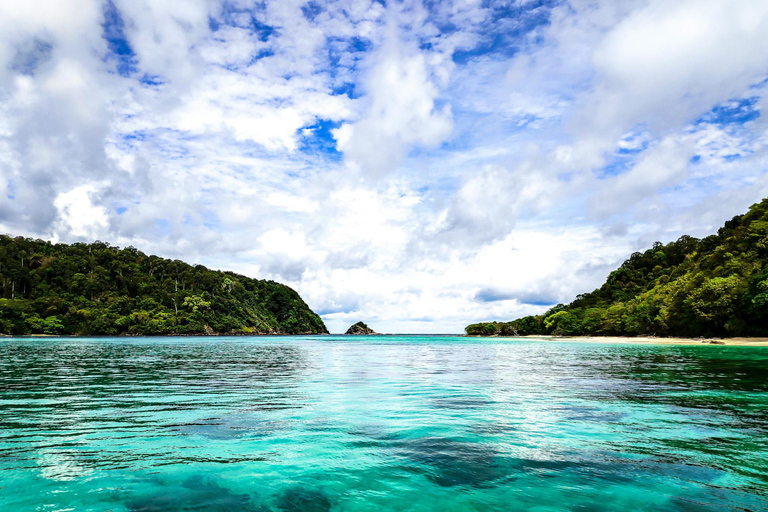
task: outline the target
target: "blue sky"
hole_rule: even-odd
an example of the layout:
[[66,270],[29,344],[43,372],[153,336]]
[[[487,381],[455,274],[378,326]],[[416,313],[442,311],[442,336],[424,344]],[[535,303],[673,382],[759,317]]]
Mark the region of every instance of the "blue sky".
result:
[[166,256],[284,282],[294,287],[336,332],[361,319],[383,332],[460,332],[467,323],[539,312],[595,287],[632,252],[688,234],[702,237],[768,194],[767,162],[768,0],[457,1],[263,1],[40,0],[33,5],[7,2],[0,6],[0,188],[0,231],[71,242],[98,239]]

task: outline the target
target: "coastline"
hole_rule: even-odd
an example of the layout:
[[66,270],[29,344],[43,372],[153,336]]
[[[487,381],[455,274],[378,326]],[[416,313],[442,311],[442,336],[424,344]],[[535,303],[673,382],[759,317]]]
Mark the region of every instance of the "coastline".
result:
[[42,333],[22,334],[12,334],[0,333],[0,338],[4,337],[17,338],[97,338],[101,337],[116,338],[153,337],[159,338],[168,337],[274,337],[283,336],[287,337],[306,336],[330,336],[331,334],[327,332],[323,333],[317,333],[305,332],[292,334],[288,333],[277,333],[273,332],[259,333],[221,333],[213,332],[211,333],[179,334],[180,333],[157,334],[133,334],[129,333],[115,334],[46,334]]
[[[702,337],[696,338],[641,336],[570,336],[536,335],[506,336],[493,335],[489,336],[469,335],[464,334],[457,337],[511,340],[520,340],[539,341],[547,343],[589,343],[622,344],[675,345],[741,346],[762,347],[768,347],[768,338],[760,337],[706,338]],[[397,334],[351,335],[320,333],[279,334],[275,333],[236,333],[172,334],[158,335],[154,334],[142,335],[131,334],[109,335],[66,335],[37,334],[13,335],[0,333],[0,338],[83,338],[106,337],[123,338],[144,337],[148,338],[157,337],[263,337],[277,337],[284,336],[288,337],[341,336],[360,337],[373,336],[397,336]]]
[[518,339],[539,340],[545,342],[602,343],[610,344],[623,343],[677,345],[702,345],[725,346],[760,346],[768,347],[768,338],[753,338],[745,337],[723,338],[693,338],[640,336],[636,337],[608,336],[565,336],[543,335],[525,335],[523,336],[468,336],[466,337],[487,338]]

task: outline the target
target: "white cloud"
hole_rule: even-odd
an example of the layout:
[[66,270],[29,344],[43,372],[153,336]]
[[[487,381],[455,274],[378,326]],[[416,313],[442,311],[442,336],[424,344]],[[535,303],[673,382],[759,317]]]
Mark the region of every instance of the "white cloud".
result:
[[81,185],[58,195],[53,202],[58,211],[58,220],[57,233],[95,239],[99,237],[108,224],[108,216],[104,208],[93,204],[92,197],[97,191],[93,185]]
[[[767,193],[768,132],[765,116],[768,64],[768,2],[763,0],[662,2],[574,0],[551,7],[521,1],[508,11],[476,1],[382,3],[351,0],[307,6],[304,2],[114,1],[125,42],[104,39],[105,4],[96,0],[63,0],[30,4],[0,3],[0,226],[8,232],[73,241],[96,239],[290,283],[338,332],[361,318],[381,331],[457,331],[469,321],[507,318],[542,310],[547,300],[565,301],[599,284],[609,270],[633,250],[686,233],[704,234]],[[704,115],[713,108],[760,111],[746,123]],[[743,108],[736,100],[759,97]]]
[[595,50],[594,61],[601,80],[594,97],[593,121],[599,125],[610,125],[617,122],[631,123],[644,122],[660,129],[674,128],[710,108],[713,104],[739,95],[748,87],[763,79],[768,71],[768,2],[749,0],[724,1],[720,0],[688,0],[675,2],[654,1],[633,12],[612,28]]
[[452,128],[452,117],[449,103],[439,107],[435,102],[439,94],[439,84],[445,81],[451,66],[444,56],[437,53],[428,54],[415,48],[415,42],[402,41],[398,35],[398,29],[391,20],[382,47],[369,57],[372,64],[366,75],[363,87],[369,98],[367,108],[360,120],[342,125],[334,134],[338,149],[343,152],[351,165],[370,176],[379,177],[396,168],[411,148],[418,147],[435,147],[449,138]]
[[607,178],[599,186],[598,191],[591,201],[591,211],[600,216],[604,216],[623,211],[662,188],[674,185],[685,180],[688,175],[688,164],[693,152],[693,143],[687,137],[681,138],[674,138],[668,137],[661,141],[654,147],[644,152],[632,169],[615,177]]

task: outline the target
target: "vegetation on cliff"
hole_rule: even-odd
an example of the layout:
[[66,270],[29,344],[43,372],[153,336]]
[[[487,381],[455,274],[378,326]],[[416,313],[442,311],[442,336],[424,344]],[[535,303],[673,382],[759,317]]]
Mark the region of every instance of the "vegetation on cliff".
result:
[[201,265],[192,266],[181,261],[149,256],[132,247],[120,249],[103,242],[66,244],[53,244],[47,241],[0,235],[0,284],[2,291],[0,302],[0,332],[6,334],[101,334],[106,335],[243,334],[311,334],[328,332],[324,323],[291,288],[273,281],[251,279],[231,272],[213,271]]
[[525,317],[509,322],[493,322],[473,324],[466,327],[467,335],[522,335],[543,334],[566,335],[621,335],[698,336],[768,336],[768,198],[751,207],[748,213],[734,217],[713,235],[700,239],[686,236],[665,245],[658,243],[643,253],[635,253],[610,275],[602,286],[593,292],[580,295],[569,305],[559,304],[542,315]]
[[356,323],[349,327],[345,334],[350,335],[371,335],[378,334],[366,324],[361,321]]

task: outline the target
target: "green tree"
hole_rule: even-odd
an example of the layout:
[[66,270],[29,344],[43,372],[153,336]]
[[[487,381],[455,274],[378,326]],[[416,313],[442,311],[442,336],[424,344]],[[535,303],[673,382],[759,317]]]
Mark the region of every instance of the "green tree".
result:
[[[610,273],[602,286],[592,292],[578,295],[569,305],[559,304],[540,316],[526,317],[502,324],[504,332],[524,332],[528,334],[544,334],[593,335],[597,334],[632,335],[652,334],[689,336],[746,334],[768,336],[768,213],[768,198],[752,206],[746,214],[737,216],[725,223],[716,234],[701,239],[685,236],[667,244],[655,243],[648,251],[634,253],[617,269]],[[495,323],[479,323],[467,327],[474,333],[496,333]]]
[[54,244],[40,240],[0,235],[0,332],[10,334],[199,334],[220,333],[237,334],[282,333],[291,334],[328,332],[321,318],[312,311],[295,291],[274,281],[256,280],[230,272],[212,271],[201,265],[192,266],[181,261],[149,256],[132,247],[120,249],[98,241],[91,244]]

